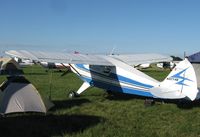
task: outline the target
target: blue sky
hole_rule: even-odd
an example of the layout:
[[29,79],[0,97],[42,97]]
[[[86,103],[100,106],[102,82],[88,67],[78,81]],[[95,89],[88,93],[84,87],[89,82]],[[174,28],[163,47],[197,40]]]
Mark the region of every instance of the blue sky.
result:
[[115,52],[122,53],[161,53],[177,55],[181,56],[185,50],[189,54],[196,52],[200,50],[200,1],[198,0],[0,0],[0,51],[11,49],[22,49],[54,51],[61,51],[70,52],[75,50],[86,53],[109,53],[114,46],[116,48]]

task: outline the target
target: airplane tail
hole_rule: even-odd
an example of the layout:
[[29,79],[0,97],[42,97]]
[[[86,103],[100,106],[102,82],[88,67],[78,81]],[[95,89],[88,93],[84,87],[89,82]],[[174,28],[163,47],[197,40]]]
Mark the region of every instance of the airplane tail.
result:
[[192,65],[188,60],[189,59],[184,59],[186,60],[181,61],[172,71],[161,84],[157,87],[152,88],[150,91],[155,97],[169,99],[178,99],[187,97],[191,100],[193,101],[196,97],[198,92],[197,84],[197,80],[196,75],[194,69]]

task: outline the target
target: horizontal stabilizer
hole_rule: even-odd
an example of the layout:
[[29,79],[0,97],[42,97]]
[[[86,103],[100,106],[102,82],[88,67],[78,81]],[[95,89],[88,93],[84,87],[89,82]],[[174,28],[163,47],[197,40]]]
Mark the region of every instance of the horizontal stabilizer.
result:
[[156,87],[151,89],[150,90],[151,94],[155,95],[153,96],[157,98],[170,99],[179,99],[187,97],[179,92],[181,91],[169,89],[167,88]]

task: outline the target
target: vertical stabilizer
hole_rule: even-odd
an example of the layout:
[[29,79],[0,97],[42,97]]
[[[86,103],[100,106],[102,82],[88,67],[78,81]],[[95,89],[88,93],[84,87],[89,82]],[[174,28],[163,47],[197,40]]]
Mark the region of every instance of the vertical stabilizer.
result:
[[196,98],[198,91],[197,84],[197,80],[195,72],[193,67],[189,61],[187,60],[189,59],[184,59],[186,60],[181,61],[172,71],[162,83],[157,87],[151,90],[152,94],[156,96],[157,97],[171,99],[177,99],[187,97],[191,100],[193,100]]

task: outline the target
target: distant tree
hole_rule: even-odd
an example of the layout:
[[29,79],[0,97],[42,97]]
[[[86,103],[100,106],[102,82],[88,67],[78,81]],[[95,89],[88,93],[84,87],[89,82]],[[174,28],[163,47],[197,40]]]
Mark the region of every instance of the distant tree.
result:
[[173,61],[182,61],[183,59],[179,57],[175,56],[171,56],[173,59]]

